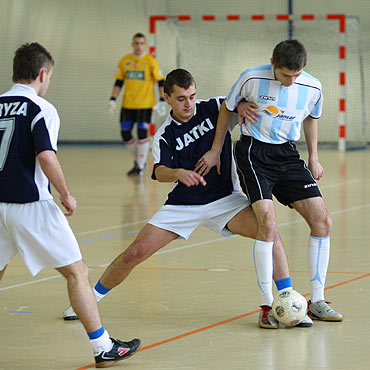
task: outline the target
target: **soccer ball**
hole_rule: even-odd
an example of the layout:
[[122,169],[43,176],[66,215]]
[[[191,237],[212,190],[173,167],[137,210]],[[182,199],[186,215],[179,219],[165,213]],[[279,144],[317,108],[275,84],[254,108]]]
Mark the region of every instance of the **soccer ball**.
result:
[[287,326],[294,326],[300,323],[304,318],[307,312],[307,301],[301,294],[294,290],[285,290],[279,294],[275,297],[272,305],[272,311],[275,318],[281,323]]

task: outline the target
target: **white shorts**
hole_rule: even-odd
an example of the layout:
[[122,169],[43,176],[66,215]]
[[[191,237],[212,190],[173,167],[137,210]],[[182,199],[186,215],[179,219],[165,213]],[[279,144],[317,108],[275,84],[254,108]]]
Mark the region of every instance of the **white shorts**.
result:
[[8,203],[0,203],[0,271],[6,266],[15,255],[21,255],[30,272],[34,276],[45,267],[57,268],[66,266],[82,259],[81,253],[76,239],[70,227],[66,218],[60,209],[53,200],[46,200],[22,204]]
[[235,235],[226,228],[227,223],[237,214],[246,207],[250,205],[249,201],[241,192],[235,192],[228,196],[208,204],[204,205],[178,206],[180,205],[163,205],[148,223],[155,226],[178,234],[180,239],[188,239],[193,231],[200,226],[204,226],[226,237]]

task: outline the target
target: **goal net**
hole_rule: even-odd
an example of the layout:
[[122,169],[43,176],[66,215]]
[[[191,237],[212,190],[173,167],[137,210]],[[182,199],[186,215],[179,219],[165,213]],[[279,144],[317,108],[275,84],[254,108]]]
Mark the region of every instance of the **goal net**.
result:
[[[273,48],[279,42],[288,38],[288,21],[281,21],[272,16],[259,21],[247,17],[233,20],[222,19],[218,17],[212,20],[205,20],[200,17],[189,20],[180,20],[175,17],[156,22],[153,32],[153,43],[157,57],[164,70],[169,71],[175,66],[187,69],[192,73],[197,83],[197,98],[206,99],[213,96],[227,95],[242,71],[248,68],[269,63]],[[344,87],[340,83],[340,70],[345,66],[346,72],[345,100],[346,112],[345,119],[347,148],[359,148],[366,145],[366,121],[364,106],[364,93],[359,38],[359,25],[356,18],[347,17],[345,34],[339,33],[339,21],[316,17],[312,20],[293,19],[293,38],[298,39],[307,48],[308,60],[305,70],[320,80],[323,86],[324,100],[323,114],[319,122],[319,144],[337,147],[338,143],[340,119],[340,101]],[[347,43],[345,65],[339,56],[339,48],[345,36]],[[235,129],[232,137],[239,136]],[[300,141],[304,141],[303,134]]]

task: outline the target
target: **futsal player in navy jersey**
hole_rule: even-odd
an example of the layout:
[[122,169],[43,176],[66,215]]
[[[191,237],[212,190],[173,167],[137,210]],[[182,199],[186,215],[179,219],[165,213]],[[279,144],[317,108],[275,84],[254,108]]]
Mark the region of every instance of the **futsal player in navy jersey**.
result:
[[[319,161],[317,146],[317,121],[322,111],[323,98],[321,82],[303,70],[306,64],[306,51],[303,45],[296,40],[281,41],[275,48],[269,64],[245,70],[233,86],[221,108],[215,137],[211,150],[202,157],[195,168],[200,174],[205,175],[216,166],[220,173],[220,155],[225,137],[228,133],[232,113],[240,101],[248,102],[239,113],[244,119],[241,138],[236,145],[235,152],[239,178],[243,190],[251,201],[258,223],[258,230],[254,250],[271,250],[277,228],[277,222],[272,195],[281,203],[295,209],[305,219],[311,230],[308,249],[308,261],[310,273],[311,296],[308,313],[311,318],[326,321],[343,321],[343,316],[332,308],[324,298],[324,290],[330,251],[330,233],[332,221],[326,209],[321,193],[315,180],[319,180],[325,172]],[[308,167],[301,158],[294,142],[299,139],[302,123],[308,150]],[[272,264],[267,260],[262,264]]]
[[60,209],[53,200],[50,190],[50,182],[59,194],[62,205],[66,208],[66,216],[72,216],[76,208],[76,201],[70,193],[62,170],[56,155],[57,147],[57,139],[60,123],[59,117],[55,107],[43,98],[47,91],[53,71],[54,61],[49,52],[38,43],[23,44],[16,52],[13,64],[13,87],[0,97],[0,280],[12,257],[19,253],[33,276],[45,267],[55,268],[66,278],[70,301],[86,330],[94,352],[96,367],[106,367],[133,354],[140,347],[140,340],[134,339],[128,343],[111,338],[101,322],[97,306],[89,281],[87,265],[83,262],[79,247],[67,220]]
[[[144,227],[130,246],[111,263],[94,288],[95,297],[98,301],[108,292],[123,281],[130,273],[134,267],[177,238],[188,239],[193,231],[200,226],[204,226],[224,236],[238,235],[255,238],[257,230],[257,223],[248,199],[240,192],[232,151],[231,135],[229,131],[222,149],[221,158],[222,177],[213,169],[205,176],[199,175],[194,169],[200,157],[210,149],[213,141],[218,115],[223,99],[218,97],[207,100],[196,100],[196,89],[194,79],[187,70],[177,69],[169,73],[165,79],[164,90],[165,99],[172,109],[170,115],[155,135],[152,147],[154,159],[152,178],[158,181],[176,183],[173,189],[168,195],[167,201]],[[260,283],[262,306],[272,304],[272,278],[273,274],[278,291],[292,288],[288,265],[284,249],[276,231],[271,262],[275,268],[269,270],[270,276]],[[276,329],[280,326],[270,311],[262,310],[259,319],[259,327]],[[70,306],[63,312],[64,319],[78,319]],[[256,269],[258,276],[265,267],[257,263]],[[235,113],[234,124],[239,121]],[[304,322],[301,326],[307,326]]]

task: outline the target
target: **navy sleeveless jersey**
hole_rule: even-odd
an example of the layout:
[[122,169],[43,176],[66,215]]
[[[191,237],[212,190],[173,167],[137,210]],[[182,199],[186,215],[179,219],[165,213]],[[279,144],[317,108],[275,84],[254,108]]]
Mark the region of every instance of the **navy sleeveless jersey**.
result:
[[58,113],[52,104],[37,95],[34,89],[26,85],[16,84],[8,91],[0,96],[0,202],[13,203],[26,203],[41,200],[52,199],[49,182],[41,168],[37,155],[44,150],[51,150],[56,151],[57,145],[57,139],[60,123]]
[[[208,100],[196,100],[194,116],[187,122],[181,123],[173,119],[171,114],[164,123],[158,130],[155,135],[152,147],[154,162],[154,166],[152,178],[156,180],[155,173],[156,166],[161,165],[171,168],[182,168],[190,170],[194,170],[197,162],[201,156],[211,149],[215,133],[218,115],[221,104],[224,98],[220,97],[216,97]],[[221,175],[218,175],[216,167],[213,167],[205,177],[207,183],[206,187],[200,184],[196,186],[187,187],[179,181],[174,188],[169,194],[165,204],[170,205],[200,205],[209,203],[217,200],[229,195],[235,190],[239,191],[239,187],[232,152],[232,144],[230,132],[228,130],[225,140],[221,155]]]

